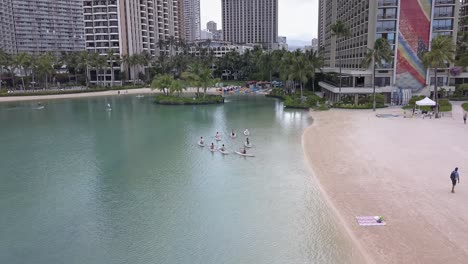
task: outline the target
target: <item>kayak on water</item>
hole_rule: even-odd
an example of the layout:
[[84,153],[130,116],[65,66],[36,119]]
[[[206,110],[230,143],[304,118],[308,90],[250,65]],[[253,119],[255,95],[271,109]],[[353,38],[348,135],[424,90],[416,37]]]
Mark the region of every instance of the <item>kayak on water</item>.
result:
[[235,153],[241,156],[250,157],[256,157],[252,154],[244,154],[240,152],[236,151]]

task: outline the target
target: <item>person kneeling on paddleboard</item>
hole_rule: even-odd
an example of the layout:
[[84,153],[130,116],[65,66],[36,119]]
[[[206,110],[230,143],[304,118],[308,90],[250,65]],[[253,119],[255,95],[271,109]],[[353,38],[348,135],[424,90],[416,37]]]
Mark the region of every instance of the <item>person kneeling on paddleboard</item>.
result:
[[225,146],[224,143],[220,149],[223,153],[225,150]]
[[204,144],[204,140],[203,137],[201,137],[199,143],[203,145]]
[[214,143],[212,143],[210,147],[213,151],[215,148]]

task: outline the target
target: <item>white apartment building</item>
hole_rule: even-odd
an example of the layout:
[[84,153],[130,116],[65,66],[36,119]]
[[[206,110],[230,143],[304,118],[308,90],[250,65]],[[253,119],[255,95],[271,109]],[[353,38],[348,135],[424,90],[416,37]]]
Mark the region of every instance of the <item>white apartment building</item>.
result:
[[33,54],[38,54],[46,52],[73,51],[84,50],[83,21],[83,16],[82,1],[66,0],[59,1],[41,0],[0,0],[0,47],[9,53],[13,53],[25,52]]
[[[179,32],[179,2],[175,0],[85,0],[83,8],[84,12],[86,47],[87,50],[103,56],[107,55],[109,49],[113,49],[114,53],[121,57],[130,56],[145,52],[153,57],[158,55],[162,52],[168,52],[163,45],[161,50],[158,44],[172,36],[178,39],[180,37]],[[105,69],[104,74],[101,70],[98,75],[96,70],[91,71],[91,84],[109,85],[112,81],[112,76],[117,77],[123,71],[127,74],[129,79],[137,79],[139,73],[144,69],[134,67],[130,68],[124,63],[120,64],[114,63],[114,74],[112,74],[110,65]],[[118,77],[114,79],[114,84],[122,84],[121,80]]]
[[198,40],[200,41],[195,41],[193,46],[189,47],[189,54],[196,56],[200,56],[204,52],[212,53],[214,57],[220,58],[226,55],[227,53],[235,51],[239,53],[240,55],[244,54],[248,50],[253,50],[255,46],[251,45],[247,45],[235,44],[229,42],[212,40],[214,41],[205,42],[207,40]]
[[[430,49],[430,41],[437,35],[451,35],[455,41],[457,34],[459,0],[436,0],[423,2],[416,0],[378,0],[374,1],[356,0],[319,0],[319,47],[323,49],[325,65],[324,71],[328,73],[326,80],[320,83],[328,99],[332,101],[338,100],[340,93],[357,96],[372,93],[372,68],[362,68],[362,62],[368,50],[372,48],[377,38],[386,38],[394,50],[394,60],[386,63],[376,71],[375,82],[378,92],[387,95],[387,102],[398,103],[406,103],[413,93],[420,93],[423,89],[427,90],[435,80],[431,77],[432,73],[423,67],[422,58],[424,52]],[[331,26],[340,20],[349,27],[352,36],[342,39],[338,39],[332,35]],[[449,83],[450,76],[446,68],[443,73],[438,73],[438,84],[443,85]],[[339,67],[341,57],[342,77],[339,76]],[[339,88],[339,81],[341,77],[342,89]]]
[[183,5],[184,33],[183,37],[188,43],[193,41],[201,38],[201,30],[200,7],[200,0],[183,0]]
[[255,44],[260,45],[267,49],[277,49],[278,47],[277,41],[278,37],[278,0],[222,0],[222,17],[223,39],[225,41],[242,44]]

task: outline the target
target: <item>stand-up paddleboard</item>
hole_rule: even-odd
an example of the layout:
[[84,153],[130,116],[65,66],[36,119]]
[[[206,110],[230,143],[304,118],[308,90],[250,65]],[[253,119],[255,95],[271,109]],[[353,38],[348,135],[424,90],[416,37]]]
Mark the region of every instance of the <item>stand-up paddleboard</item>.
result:
[[222,151],[220,148],[219,151],[219,152],[224,155],[226,155],[230,154],[229,151],[225,150],[226,151]]
[[218,151],[217,148],[212,149],[210,146],[209,150],[212,152],[214,152]]
[[232,132],[230,136],[233,140],[234,139],[238,136],[237,135],[235,132],[233,136],[232,134]]
[[249,145],[246,141],[244,144],[244,146],[248,148],[252,148],[254,146],[250,143]]
[[255,155],[251,154],[244,154],[240,152],[236,151],[235,153],[241,156],[248,157],[255,157]]
[[146,96],[142,95],[137,95],[136,98],[144,98]]
[[197,144],[201,147],[205,147],[205,144],[203,143],[198,142]]
[[218,137],[215,136],[215,140],[217,141],[221,141],[222,140],[220,136]]
[[243,132],[245,136],[249,136],[250,134],[251,133],[247,130],[246,130]]

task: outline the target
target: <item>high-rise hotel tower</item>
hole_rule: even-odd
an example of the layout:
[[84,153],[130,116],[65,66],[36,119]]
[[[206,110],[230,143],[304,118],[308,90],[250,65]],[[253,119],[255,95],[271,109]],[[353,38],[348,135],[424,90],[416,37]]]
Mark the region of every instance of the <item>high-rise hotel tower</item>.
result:
[[278,37],[278,0],[222,0],[222,19],[223,37],[225,41],[243,44],[257,44],[269,49],[277,49],[278,45],[277,41]]
[[[403,102],[415,92],[419,92],[435,81],[429,72],[422,64],[422,55],[430,49],[430,42],[435,36],[442,35],[452,36],[454,43],[457,37],[459,0],[378,0],[374,1],[362,0],[319,0],[319,45],[325,60],[325,70],[328,74],[326,80],[320,84],[329,100],[334,101],[338,100],[339,86],[339,62],[341,57],[342,75],[342,86],[341,93],[355,96],[372,93],[372,68],[368,69],[361,66],[368,49],[372,49],[376,39],[381,38],[387,39],[394,51],[394,61],[385,62],[376,72],[375,83],[379,91],[387,96],[387,101],[391,100],[396,103]],[[331,28],[339,19],[351,30],[351,37],[337,38],[332,33]],[[446,84],[449,77],[449,68],[438,74],[438,83]]]

